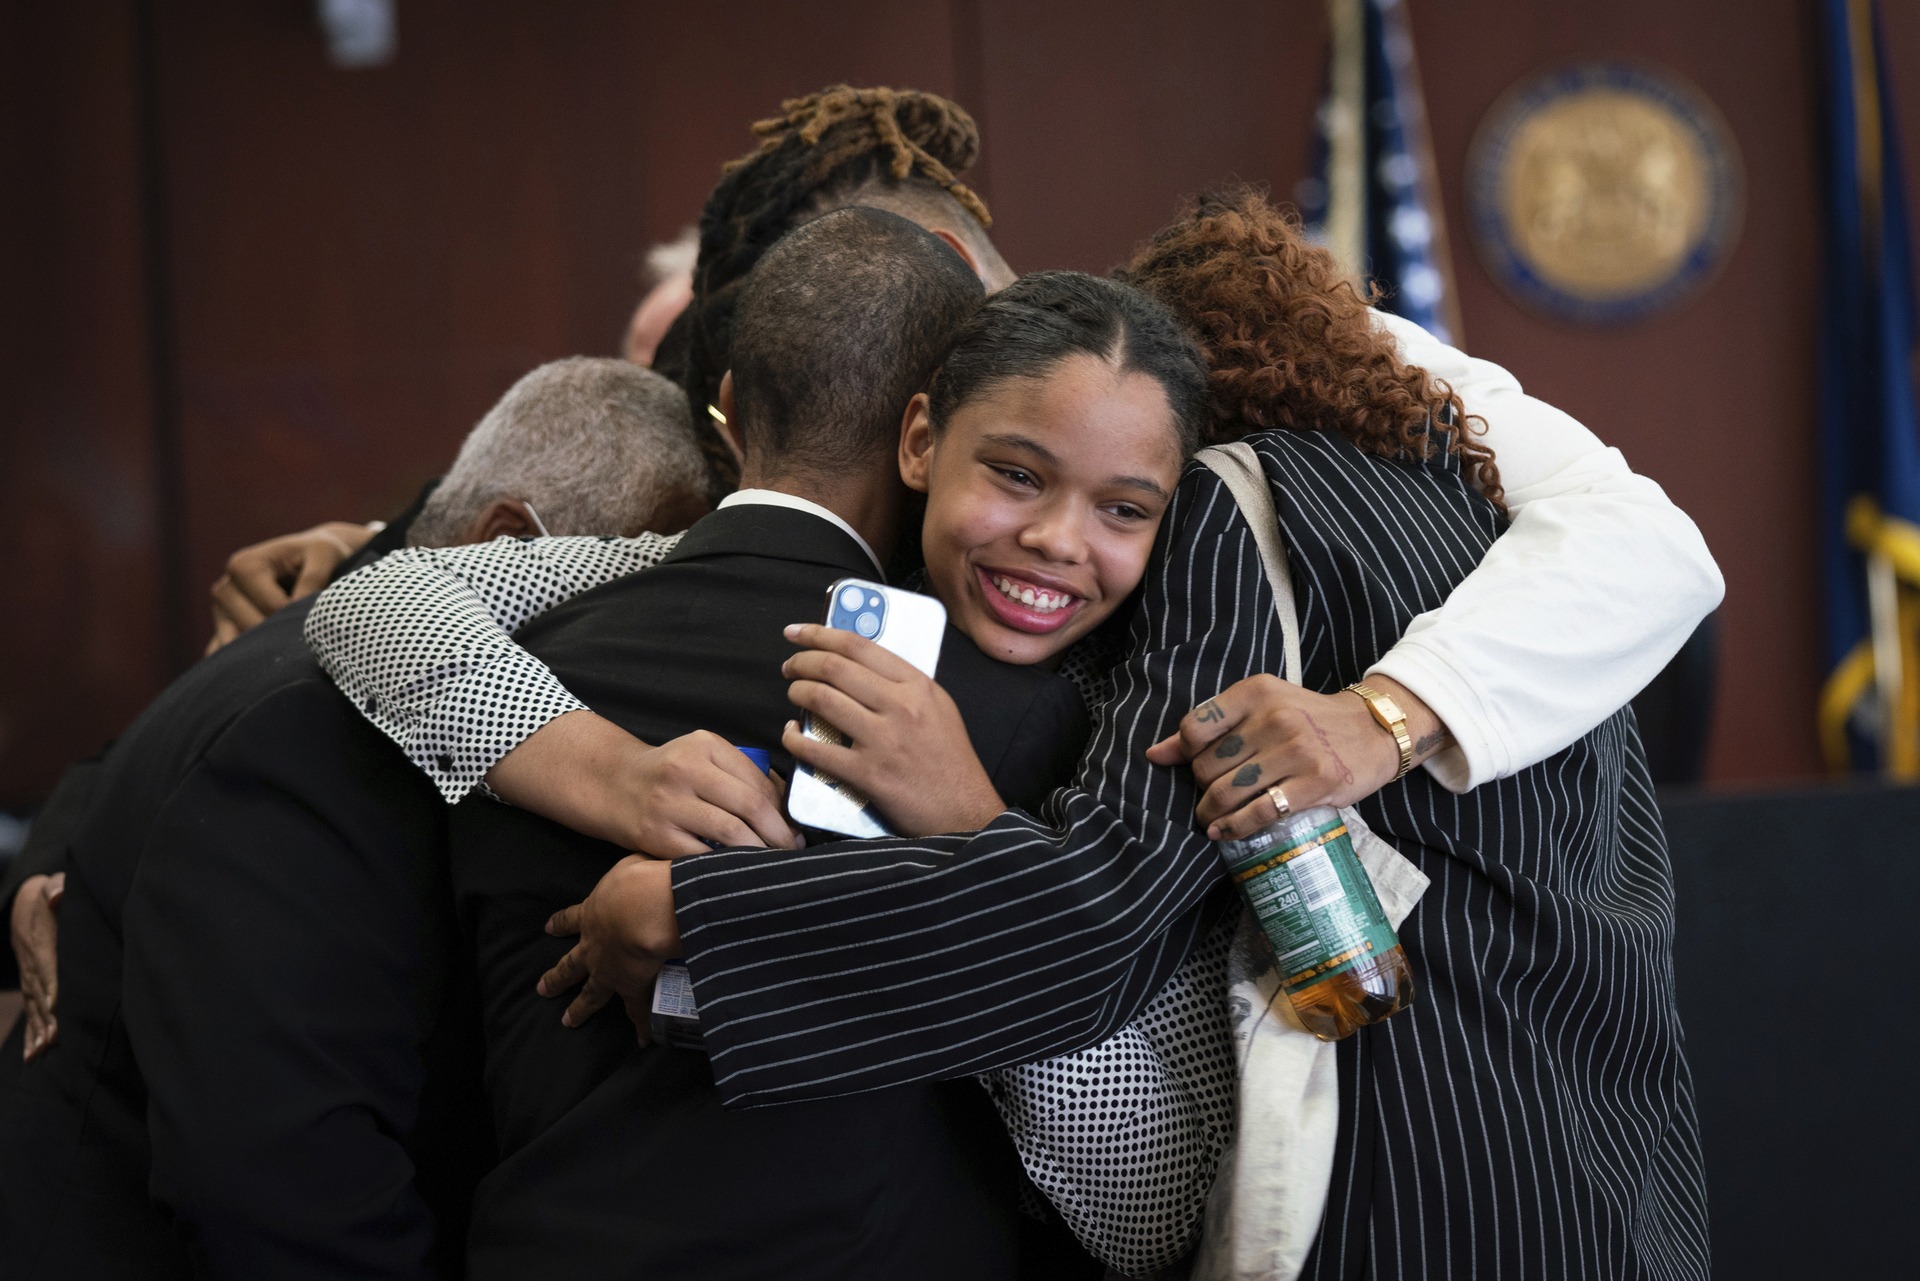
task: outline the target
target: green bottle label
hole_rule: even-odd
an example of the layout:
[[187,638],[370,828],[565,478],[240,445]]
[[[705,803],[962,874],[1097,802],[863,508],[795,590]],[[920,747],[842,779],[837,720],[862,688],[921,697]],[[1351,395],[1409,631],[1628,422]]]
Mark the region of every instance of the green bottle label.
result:
[[1256,918],[1275,950],[1282,986],[1292,993],[1343,973],[1369,957],[1384,954],[1398,945],[1397,935],[1385,917],[1369,877],[1355,855],[1346,824],[1336,813],[1327,822],[1290,836],[1268,829],[1230,847],[1228,862],[1231,875],[1245,893]]

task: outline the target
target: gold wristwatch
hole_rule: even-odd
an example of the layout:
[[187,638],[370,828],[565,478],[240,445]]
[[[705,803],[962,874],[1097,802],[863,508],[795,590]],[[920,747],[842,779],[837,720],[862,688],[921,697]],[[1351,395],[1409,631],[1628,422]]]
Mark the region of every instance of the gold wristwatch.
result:
[[1365,702],[1374,720],[1393,737],[1400,756],[1398,768],[1393,781],[1397,781],[1410,772],[1413,764],[1413,745],[1408,731],[1405,713],[1391,697],[1361,682],[1357,682],[1346,687],[1342,692],[1353,692]]

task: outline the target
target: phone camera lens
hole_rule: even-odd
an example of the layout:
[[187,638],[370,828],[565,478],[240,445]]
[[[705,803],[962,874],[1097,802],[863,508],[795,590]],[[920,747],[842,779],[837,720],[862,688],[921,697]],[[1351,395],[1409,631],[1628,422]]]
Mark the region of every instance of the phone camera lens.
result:
[[855,620],[854,628],[860,636],[870,639],[876,635],[880,627],[880,620],[878,614],[869,611],[859,614]]
[[858,587],[849,586],[841,592],[840,601],[842,607],[851,612],[861,607],[865,593]]

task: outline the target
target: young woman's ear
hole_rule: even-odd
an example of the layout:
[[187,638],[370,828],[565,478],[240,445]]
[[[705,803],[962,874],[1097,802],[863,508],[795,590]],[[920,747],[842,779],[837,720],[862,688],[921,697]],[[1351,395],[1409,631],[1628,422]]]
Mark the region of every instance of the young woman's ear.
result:
[[542,532],[532,514],[531,510],[523,500],[515,498],[499,498],[480,510],[462,531],[459,540],[461,544],[484,543],[502,536],[519,538],[539,536]]
[[744,474],[745,469],[743,428],[736,418],[733,376],[730,369],[724,374],[716,392],[716,403],[710,408],[718,411],[718,418],[704,406],[695,408],[696,414],[707,419],[707,426],[716,431],[734,460],[736,467]]
[[914,397],[903,415],[898,456],[901,479],[908,488],[923,493],[927,492],[934,443],[928,395],[922,392]]

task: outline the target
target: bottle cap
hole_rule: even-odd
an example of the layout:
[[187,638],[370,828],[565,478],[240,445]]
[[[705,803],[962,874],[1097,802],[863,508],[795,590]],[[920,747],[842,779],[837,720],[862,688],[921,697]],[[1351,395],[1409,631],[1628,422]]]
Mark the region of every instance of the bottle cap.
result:
[[766,749],[754,747],[741,747],[737,749],[744,755],[747,756],[762,773],[768,772],[771,764],[771,753]]

